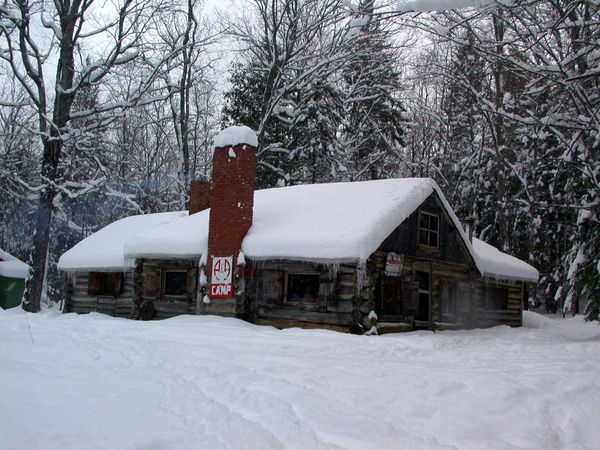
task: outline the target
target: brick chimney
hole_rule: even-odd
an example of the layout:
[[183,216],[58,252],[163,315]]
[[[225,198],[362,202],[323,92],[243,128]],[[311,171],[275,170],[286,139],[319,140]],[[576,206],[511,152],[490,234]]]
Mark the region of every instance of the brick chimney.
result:
[[250,128],[243,126],[234,126],[223,130],[215,139],[213,161],[208,244],[208,254],[205,272],[209,280],[208,297],[213,298],[234,298],[233,284],[242,242],[252,224],[254,191],[256,178],[256,163],[257,141],[256,135]]
[[203,180],[193,180],[190,185],[189,202],[188,208],[189,212],[189,215],[191,215],[209,208],[210,206],[210,194],[211,186],[210,182]]

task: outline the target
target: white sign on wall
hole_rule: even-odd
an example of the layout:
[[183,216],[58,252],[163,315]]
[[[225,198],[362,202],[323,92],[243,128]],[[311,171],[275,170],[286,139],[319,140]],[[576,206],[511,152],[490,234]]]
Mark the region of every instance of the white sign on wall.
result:
[[220,257],[212,256],[212,262],[211,283],[209,287],[209,296],[212,298],[229,298],[233,297],[233,285],[232,281],[233,277],[233,256]]
[[402,271],[403,261],[403,256],[392,252],[389,252],[387,255],[385,270],[385,276],[400,276]]

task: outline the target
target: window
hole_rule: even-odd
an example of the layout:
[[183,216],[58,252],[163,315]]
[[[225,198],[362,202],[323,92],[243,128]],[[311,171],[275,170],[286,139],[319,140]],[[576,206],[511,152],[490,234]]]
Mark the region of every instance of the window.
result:
[[272,270],[269,269],[261,271],[260,275],[261,279],[261,288],[260,303],[267,305],[281,305],[288,304],[291,306],[303,306],[300,304],[305,304],[318,305],[319,301],[320,287],[320,274],[316,273],[292,273],[282,270]]
[[453,316],[456,314],[457,306],[457,291],[456,287],[447,282],[443,282],[441,286],[441,300],[440,311],[442,316]]
[[264,304],[274,304],[281,305],[283,301],[285,282],[285,272],[274,270],[264,270],[262,273],[262,299]]
[[317,302],[319,296],[320,278],[320,274],[288,274],[287,283],[287,302]]
[[485,291],[485,309],[490,310],[506,310],[508,306],[508,289],[490,286],[486,286]]
[[171,270],[166,270],[164,273],[163,294],[167,296],[185,296],[187,292],[187,271]]
[[95,296],[110,296],[117,297],[121,292],[123,273],[101,272],[90,272],[88,280],[88,294]]
[[434,248],[438,248],[439,244],[439,224],[440,220],[438,215],[421,211],[419,221],[419,244],[423,246]]

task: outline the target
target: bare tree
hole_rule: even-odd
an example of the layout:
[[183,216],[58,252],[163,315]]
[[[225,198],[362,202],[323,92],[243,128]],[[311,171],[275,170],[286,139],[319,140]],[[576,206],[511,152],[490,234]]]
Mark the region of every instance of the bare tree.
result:
[[197,0],[187,0],[186,4],[171,11],[171,15],[167,19],[166,26],[161,27],[159,34],[165,46],[171,51],[179,47],[182,49],[178,57],[169,64],[166,74],[167,81],[176,92],[170,99],[170,107],[177,148],[177,177],[179,196],[179,208],[185,209],[187,201],[187,192],[191,178],[194,174],[194,157],[197,152],[195,134],[198,130],[195,124],[197,114],[204,112],[203,108],[198,109],[200,99],[195,96],[212,95],[208,88],[212,62],[207,48],[216,41],[220,33],[212,32],[212,28],[202,16],[201,2]]
[[[163,6],[160,2],[150,4],[141,0],[119,0],[108,8],[91,0],[57,0],[51,3],[32,0],[7,0],[0,7],[0,32],[4,43],[0,56],[10,66],[12,74],[21,84],[28,95],[28,103],[37,114],[37,130],[42,148],[39,195],[31,261],[32,270],[24,297],[24,309],[38,312],[43,291],[52,218],[57,192],[70,188],[61,184],[59,167],[65,142],[73,138],[70,123],[71,119],[94,116],[101,112],[113,112],[97,123],[87,126],[100,127],[111,121],[126,108],[146,100],[154,81],[163,66],[173,55],[157,55],[149,48],[144,48],[144,33],[151,33],[152,16],[160,13]],[[119,67],[143,57],[149,69],[144,79],[140,80],[127,98],[118,103],[98,103],[90,109],[73,114],[72,107],[75,97],[82,89],[105,82]],[[88,63],[78,67],[76,58],[85,48],[87,42],[105,47],[105,51],[92,55]]]

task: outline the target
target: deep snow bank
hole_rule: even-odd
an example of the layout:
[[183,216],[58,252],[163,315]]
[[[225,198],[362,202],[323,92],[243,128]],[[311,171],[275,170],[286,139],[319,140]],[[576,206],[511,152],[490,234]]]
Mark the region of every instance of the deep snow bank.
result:
[[30,340],[25,312],[19,309],[0,312],[0,440],[3,448],[483,448],[595,448],[600,440],[600,420],[596,412],[600,399],[600,327],[575,319],[544,321],[526,313],[526,322],[543,321],[543,328],[511,328],[433,333],[419,332],[378,337],[352,336],[324,330],[277,330],[226,318],[182,316],[165,321],[141,322],[112,318],[98,314],[80,315],[27,314],[34,342]]

